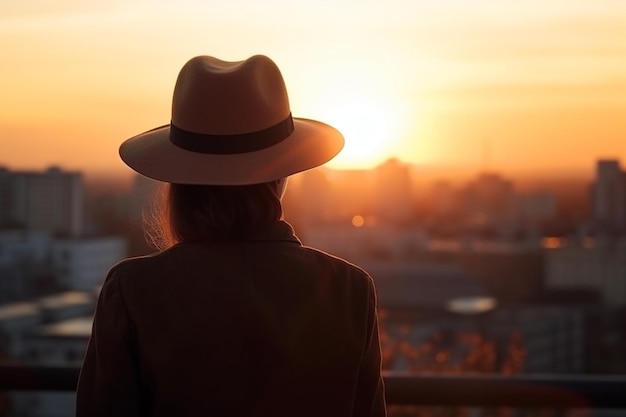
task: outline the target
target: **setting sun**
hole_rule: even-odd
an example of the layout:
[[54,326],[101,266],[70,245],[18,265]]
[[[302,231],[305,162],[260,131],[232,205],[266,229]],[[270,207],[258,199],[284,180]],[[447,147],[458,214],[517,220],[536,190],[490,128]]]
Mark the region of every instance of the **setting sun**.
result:
[[337,101],[328,106],[324,119],[343,133],[346,142],[343,150],[332,163],[335,166],[346,168],[355,167],[363,168],[377,165],[392,154],[394,141],[396,137],[392,111],[382,103],[375,100],[368,100],[355,97],[347,100]]
[[[318,91],[315,105],[310,111],[317,118],[339,129],[345,137],[345,147],[335,159],[330,162],[330,167],[346,169],[364,169],[373,167],[400,152],[400,138],[406,135],[406,110],[400,104],[401,102],[378,88],[372,87],[384,81],[384,76],[373,71],[369,74],[362,73],[348,80],[335,77],[326,80],[320,87],[324,91]],[[359,66],[359,63],[345,63],[345,65]]]

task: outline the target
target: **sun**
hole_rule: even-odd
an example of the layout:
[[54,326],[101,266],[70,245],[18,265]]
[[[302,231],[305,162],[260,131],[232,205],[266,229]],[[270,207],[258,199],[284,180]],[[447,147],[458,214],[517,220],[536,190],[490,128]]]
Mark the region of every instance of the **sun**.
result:
[[[298,72],[296,100],[300,109],[309,117],[329,124],[339,130],[345,138],[345,146],[339,154],[328,163],[329,167],[340,169],[366,169],[373,168],[391,157],[399,157],[402,150],[402,141],[406,139],[407,111],[402,100],[395,96],[398,92],[393,86],[388,76],[367,63],[341,59],[330,59],[313,68],[304,68]],[[309,80],[321,80],[314,83]]]
[[361,169],[370,168],[379,164],[393,155],[398,133],[396,115],[391,104],[379,97],[362,97],[345,97],[333,100],[323,111],[323,120],[336,128],[345,136],[345,146],[339,155],[330,162],[329,166],[336,168],[353,169],[357,168]]

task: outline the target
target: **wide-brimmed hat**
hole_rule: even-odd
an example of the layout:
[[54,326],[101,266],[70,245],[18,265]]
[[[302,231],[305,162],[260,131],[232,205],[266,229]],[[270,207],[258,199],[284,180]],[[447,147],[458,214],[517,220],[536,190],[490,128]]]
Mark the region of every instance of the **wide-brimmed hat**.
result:
[[123,142],[119,150],[122,160],[131,168],[143,175],[157,180],[174,183],[222,185],[241,185],[268,182],[321,165],[331,159],[343,148],[344,138],[335,128],[318,121],[292,117],[284,81],[276,64],[266,56],[257,55],[243,61],[227,62],[208,56],[198,56],[187,62],[180,71],[173,94],[171,123],[140,134]]

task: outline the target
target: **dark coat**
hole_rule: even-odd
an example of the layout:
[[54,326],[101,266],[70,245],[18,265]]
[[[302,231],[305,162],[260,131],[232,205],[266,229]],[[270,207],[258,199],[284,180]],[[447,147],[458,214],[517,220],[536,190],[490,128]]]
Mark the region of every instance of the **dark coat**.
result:
[[278,221],[266,234],[243,242],[215,244],[183,243],[154,255],[126,260],[111,268],[98,299],[92,334],[82,368],[77,391],[77,416],[273,416],[338,416],[385,416],[385,405],[374,285],[369,275],[358,267],[319,251],[302,246],[287,223]]

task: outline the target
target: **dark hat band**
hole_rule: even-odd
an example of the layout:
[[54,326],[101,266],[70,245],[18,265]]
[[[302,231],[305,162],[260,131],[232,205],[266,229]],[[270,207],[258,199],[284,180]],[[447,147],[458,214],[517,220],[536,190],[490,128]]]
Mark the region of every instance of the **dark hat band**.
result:
[[286,119],[268,128],[258,131],[243,134],[223,135],[219,135],[201,134],[187,131],[176,126],[171,122],[169,140],[175,145],[183,149],[194,152],[212,154],[234,154],[258,151],[269,147],[279,143],[289,136],[294,130],[294,125],[291,112]]

